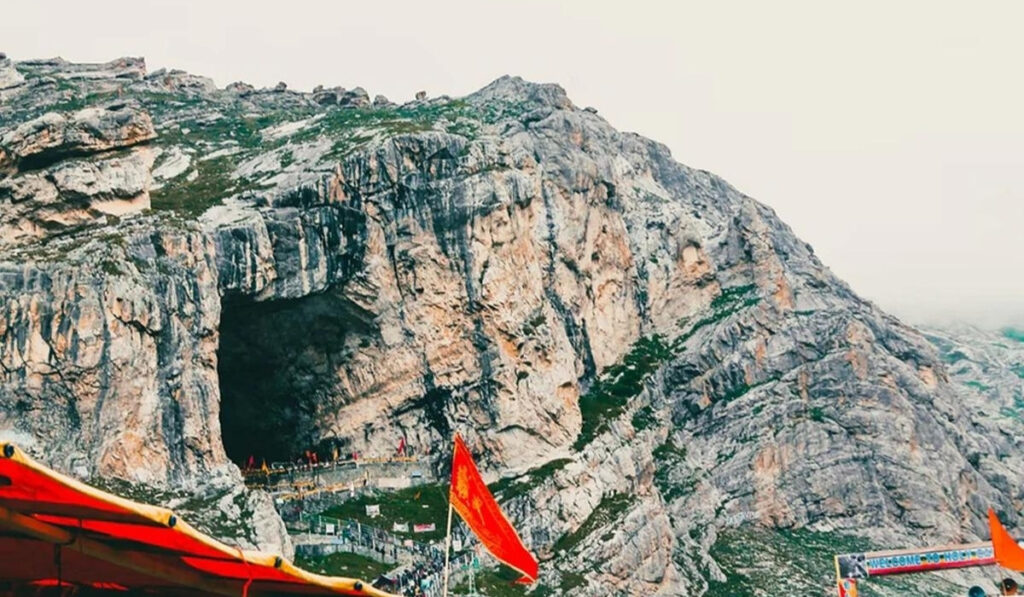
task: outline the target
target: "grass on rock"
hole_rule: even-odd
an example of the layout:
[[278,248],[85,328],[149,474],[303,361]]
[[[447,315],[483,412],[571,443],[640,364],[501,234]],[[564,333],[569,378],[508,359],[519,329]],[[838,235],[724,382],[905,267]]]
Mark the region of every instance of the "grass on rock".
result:
[[[804,529],[768,529],[751,525],[721,530],[717,540],[710,550],[710,554],[721,567],[726,576],[725,582],[709,579],[709,587],[705,597],[753,597],[763,595],[820,595],[824,589],[834,586],[835,580],[834,555],[869,551],[879,547],[859,538],[832,532],[817,532]],[[966,593],[933,573],[912,579],[884,578],[872,579],[861,586],[861,595],[875,597],[892,597],[910,595],[957,595]]]
[[[582,450],[595,438],[608,429],[609,423],[623,413],[630,399],[640,394],[648,377],[675,354],[699,329],[722,320],[741,310],[757,304],[762,299],[754,294],[756,288],[752,284],[726,289],[712,301],[705,316],[688,326],[686,320],[679,323],[686,330],[674,340],[668,342],[663,336],[655,335],[639,339],[622,361],[605,369],[579,401],[582,418],[581,431],[574,445],[574,451]],[[641,410],[633,418],[634,427],[639,431],[653,423],[652,412]],[[751,387],[743,387],[723,399],[730,400],[747,392]]]
[[[395,533],[419,540],[429,540],[444,539],[448,506],[447,494],[448,488],[447,484],[429,484],[383,493],[362,495],[326,510],[322,514],[328,517],[352,520],[391,532],[395,523],[409,524],[409,533]],[[435,523],[435,532],[412,533],[413,524],[428,524]],[[366,514],[366,505],[380,505],[380,516],[371,517]]]
[[320,557],[311,557],[297,556],[295,562],[297,566],[308,571],[326,575],[361,579],[370,581],[396,567],[358,554],[341,552]]
[[555,544],[553,549],[556,553],[571,551],[597,530],[615,521],[626,511],[633,500],[628,494],[614,494],[603,498],[603,499],[578,529],[562,536]]
[[572,459],[565,458],[550,461],[517,477],[506,477],[487,486],[499,501],[507,501],[526,494],[550,478],[559,470],[572,461]]
[[[532,586],[517,584],[516,580],[523,575],[513,569],[503,565],[496,568],[485,568],[476,572],[474,576],[474,582],[477,592],[488,597],[546,597],[553,594],[552,589],[542,584],[536,584]],[[470,595],[468,582],[461,582],[453,588],[452,595]]]
[[637,395],[643,390],[645,379],[672,355],[671,349],[661,336],[656,335],[639,339],[620,363],[608,367],[581,398],[579,403],[583,421],[580,434],[573,447],[578,451],[582,449],[601,433],[607,429],[609,421],[618,417],[624,410],[629,399]]

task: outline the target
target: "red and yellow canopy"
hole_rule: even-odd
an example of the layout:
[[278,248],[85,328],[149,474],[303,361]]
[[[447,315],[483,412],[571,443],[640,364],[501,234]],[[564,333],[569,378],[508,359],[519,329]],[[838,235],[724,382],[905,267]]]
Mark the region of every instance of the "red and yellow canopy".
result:
[[168,509],[141,504],[95,489],[38,464],[11,444],[0,443],[0,580],[41,584],[54,583],[59,577],[63,582],[109,589],[135,589],[158,595],[220,595],[254,597],[262,595],[354,595],[390,597],[362,580],[320,576],[301,570],[280,556],[230,547],[192,528]]

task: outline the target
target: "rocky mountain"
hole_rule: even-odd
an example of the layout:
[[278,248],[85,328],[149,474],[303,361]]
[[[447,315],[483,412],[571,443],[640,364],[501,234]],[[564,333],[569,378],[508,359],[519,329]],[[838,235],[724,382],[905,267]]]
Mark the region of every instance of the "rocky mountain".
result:
[[833,551],[968,540],[987,534],[984,513],[991,504],[1012,527],[1024,489],[1016,418],[1004,416],[1000,403],[951,379],[948,351],[862,299],[827,269],[772,211],[711,174],[676,163],[664,145],[613,129],[594,109],[576,107],[561,88],[505,76],[466,98],[424,97],[400,106],[358,88],[257,89],[239,82],[220,89],[207,79],[178,71],[147,72],[142,59],[125,58],[105,64],[73,64],[60,59],[14,62],[3,57],[0,66],[0,432],[44,460],[78,476],[149,489],[171,505],[222,512],[206,526],[231,541],[287,550],[287,537],[265,494],[243,490],[236,465],[250,455],[285,460],[314,445],[385,455],[404,437],[443,472],[453,431],[464,434],[543,563],[539,594],[653,595],[831,594]]
[[987,402],[999,404],[1002,413],[1008,417],[1014,417],[1013,410],[1024,407],[1024,332],[1011,327],[996,331],[986,330],[966,325],[952,325],[940,328],[931,326],[921,328],[923,334],[939,351],[953,379],[983,395]]

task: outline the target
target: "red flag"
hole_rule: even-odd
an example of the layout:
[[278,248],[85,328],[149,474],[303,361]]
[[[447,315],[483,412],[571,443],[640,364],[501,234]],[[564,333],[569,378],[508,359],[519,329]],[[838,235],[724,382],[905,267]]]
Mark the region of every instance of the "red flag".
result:
[[539,566],[535,557],[527,550],[513,527],[508,521],[478,472],[471,455],[460,436],[456,434],[452,466],[450,497],[452,506],[493,556],[524,575],[520,582],[532,582],[537,579]]
[[996,563],[1003,568],[1018,571],[1024,571],[1024,551],[1013,537],[1003,527],[993,509],[990,508],[988,513],[991,537]]

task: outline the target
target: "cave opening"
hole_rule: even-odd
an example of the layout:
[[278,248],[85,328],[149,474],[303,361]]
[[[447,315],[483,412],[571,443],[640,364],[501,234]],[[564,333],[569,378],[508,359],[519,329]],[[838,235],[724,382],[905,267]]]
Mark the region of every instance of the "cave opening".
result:
[[336,449],[345,454],[343,442],[322,435],[324,415],[338,404],[337,371],[368,331],[367,318],[349,301],[331,292],[296,299],[257,301],[244,297],[225,298],[222,308],[218,369],[221,398],[220,419],[224,447],[229,459],[243,467],[251,463],[293,462],[302,458],[307,450],[316,451],[322,459]]

